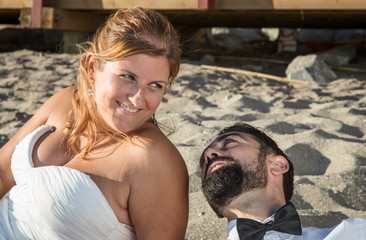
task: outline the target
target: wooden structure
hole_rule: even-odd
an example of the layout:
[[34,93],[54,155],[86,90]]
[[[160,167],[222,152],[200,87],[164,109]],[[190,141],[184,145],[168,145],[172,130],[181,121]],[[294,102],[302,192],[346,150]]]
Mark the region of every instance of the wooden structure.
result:
[[98,27],[113,10],[135,6],[142,6],[158,10],[167,16],[174,25],[193,27],[225,26],[230,27],[289,27],[312,28],[366,28],[366,0],[0,0],[0,24],[4,24],[6,20],[12,17],[19,20],[19,24],[25,27],[92,32]]

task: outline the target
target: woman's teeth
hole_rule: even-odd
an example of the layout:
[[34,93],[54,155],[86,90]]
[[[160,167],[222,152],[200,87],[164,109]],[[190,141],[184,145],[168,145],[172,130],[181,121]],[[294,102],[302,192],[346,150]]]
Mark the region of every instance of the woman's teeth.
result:
[[125,110],[129,112],[134,113],[138,111],[138,109],[133,109],[128,107],[124,105],[119,102],[117,102],[120,107]]

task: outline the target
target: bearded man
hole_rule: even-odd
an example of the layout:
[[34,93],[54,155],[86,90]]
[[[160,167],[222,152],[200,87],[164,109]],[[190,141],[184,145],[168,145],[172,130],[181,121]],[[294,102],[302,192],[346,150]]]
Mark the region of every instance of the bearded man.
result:
[[260,130],[247,124],[238,123],[222,130],[211,144],[204,150],[200,159],[202,190],[209,204],[219,217],[224,217],[228,219],[227,235],[229,240],[258,240],[287,239],[298,240],[308,239],[314,240],[323,239],[330,240],[337,239],[341,240],[348,239],[366,239],[366,220],[361,218],[349,218],[333,228],[324,228],[302,227],[299,216],[294,206],[291,202],[294,186],[293,182],[294,176],[294,169],[292,163],[284,152],[278,147],[277,143]]

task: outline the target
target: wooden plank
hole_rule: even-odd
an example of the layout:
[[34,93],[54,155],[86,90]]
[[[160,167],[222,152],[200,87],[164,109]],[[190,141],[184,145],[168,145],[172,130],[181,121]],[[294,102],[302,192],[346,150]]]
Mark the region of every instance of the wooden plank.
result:
[[52,26],[49,27],[53,29],[64,30],[79,31],[94,32],[99,26],[105,22],[106,16],[101,15],[92,13],[76,11],[68,10],[57,9],[53,9],[53,18],[54,20]]
[[[44,7],[42,10],[42,22],[41,27],[45,29],[49,29],[71,31],[94,32],[105,20],[105,16],[97,14],[90,13],[77,11],[57,9],[48,7]],[[31,27],[32,23],[32,17],[31,19],[32,11],[30,8],[22,8],[20,15],[20,25],[24,27]]]
[[32,15],[31,20],[32,18],[31,27],[34,28],[41,28],[42,20],[42,8],[44,4],[44,1],[42,0],[33,0],[32,11]]
[[122,8],[127,8],[136,6],[140,6],[149,8],[154,9],[197,9],[197,0],[52,0],[49,5],[56,8],[65,9],[93,10],[112,10]]
[[[215,3],[215,9],[230,9],[234,10],[245,9],[261,9],[266,10],[273,9],[273,0],[216,0]],[[292,1],[296,1],[298,0],[294,0]]]
[[[96,14],[92,13],[68,10],[57,9],[49,7],[42,7],[42,22],[41,27],[45,29],[63,30],[70,31],[93,32],[105,21],[106,17],[104,15]],[[31,27],[31,9],[22,9],[20,17],[20,24],[24,27]]]
[[300,80],[290,79],[284,77],[280,77],[268,74],[267,74],[256,72],[249,71],[245,70],[241,70],[233,68],[227,68],[215,66],[207,65],[201,65],[201,68],[212,69],[218,71],[222,71],[234,73],[239,74],[247,75],[264,78],[270,79],[283,82],[286,82],[298,84],[309,84],[309,82]]
[[364,0],[273,0],[273,3],[274,9],[290,10],[294,9],[313,10],[320,10],[324,9],[333,10],[357,10],[366,9],[366,1]]
[[[182,26],[199,28],[216,26],[217,27],[269,27],[318,28],[364,28],[366,25],[366,10],[340,11],[312,11],[308,10],[304,11],[276,10],[239,10],[241,11],[217,10],[204,11],[198,10],[158,10],[163,14],[176,26]],[[90,31],[94,32],[99,22],[102,23],[102,19],[110,14],[110,11],[98,12],[93,13],[89,11],[84,12],[71,10],[63,10],[70,11],[71,16],[80,13],[82,17],[87,13],[91,14],[84,18],[92,22],[95,16],[95,23],[91,24],[95,27],[86,26],[89,24],[84,22],[85,26],[87,30],[82,30],[81,26],[75,27],[81,31]],[[25,27],[30,27],[31,19],[30,9],[22,9],[20,16],[20,24]],[[48,28],[59,28],[70,29],[75,26],[62,26],[62,22],[57,25],[47,24]],[[56,20],[60,18],[63,14],[55,15]]]
[[215,0],[215,9],[230,9],[234,10],[245,9],[257,9],[268,10],[272,9],[285,10],[348,10],[355,10],[366,9],[366,0]]
[[202,9],[213,9],[215,6],[215,0],[197,0],[197,8]]
[[32,9],[30,8],[22,8],[20,12],[20,14],[19,21],[21,26],[26,28],[30,28],[31,27],[31,23]]
[[32,0],[0,0],[0,9],[16,9],[27,8],[31,8],[32,6]]
[[[229,9],[234,10],[256,9],[261,10],[271,10],[275,9],[280,10],[361,10],[366,9],[366,0],[50,0],[48,5],[56,8],[65,9],[94,10],[111,10],[121,8],[126,8],[136,6],[141,6],[156,9],[173,9],[177,10],[182,9],[198,9],[198,1],[205,1],[209,3],[214,1],[214,9],[221,10]],[[11,9],[32,8],[32,0],[0,0],[0,9]]]
[[215,0],[215,9],[230,9],[234,10],[247,9],[269,10],[273,9],[284,10],[337,10],[355,10],[366,9],[366,0]]
[[315,28],[364,28],[366,25],[366,10],[346,10],[342,11],[324,10],[319,11],[313,10],[306,10],[302,11],[298,10],[239,10],[235,11],[231,10],[216,10],[204,11],[200,10],[180,11],[165,10],[161,12],[169,18],[174,25],[179,26],[202,27],[210,27],[214,26],[219,27],[246,27],[250,28],[255,27],[272,27]]

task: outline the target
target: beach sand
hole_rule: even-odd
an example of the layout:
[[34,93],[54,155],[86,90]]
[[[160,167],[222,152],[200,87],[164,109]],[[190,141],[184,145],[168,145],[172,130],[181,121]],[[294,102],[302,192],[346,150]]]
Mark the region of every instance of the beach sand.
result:
[[[282,82],[263,78],[202,68],[200,62],[183,59],[179,76],[171,91],[166,94],[156,114],[159,122],[168,126],[175,127],[175,132],[168,136],[180,152],[185,160],[189,174],[190,215],[186,239],[226,239],[226,219],[218,219],[206,202],[201,190],[198,161],[203,149],[212,141],[220,129],[236,122],[245,122],[265,130],[293,160],[295,171],[295,189],[293,202],[299,211],[303,226],[329,227],[339,223],[345,218],[354,217],[366,217],[366,88],[366,73],[336,72],[340,78],[327,84],[298,84]],[[58,54],[44,53],[26,50],[0,53],[0,146],[4,145],[9,139],[36,111],[51,95],[65,87],[72,85],[76,78],[78,67],[78,56],[71,54]]]

